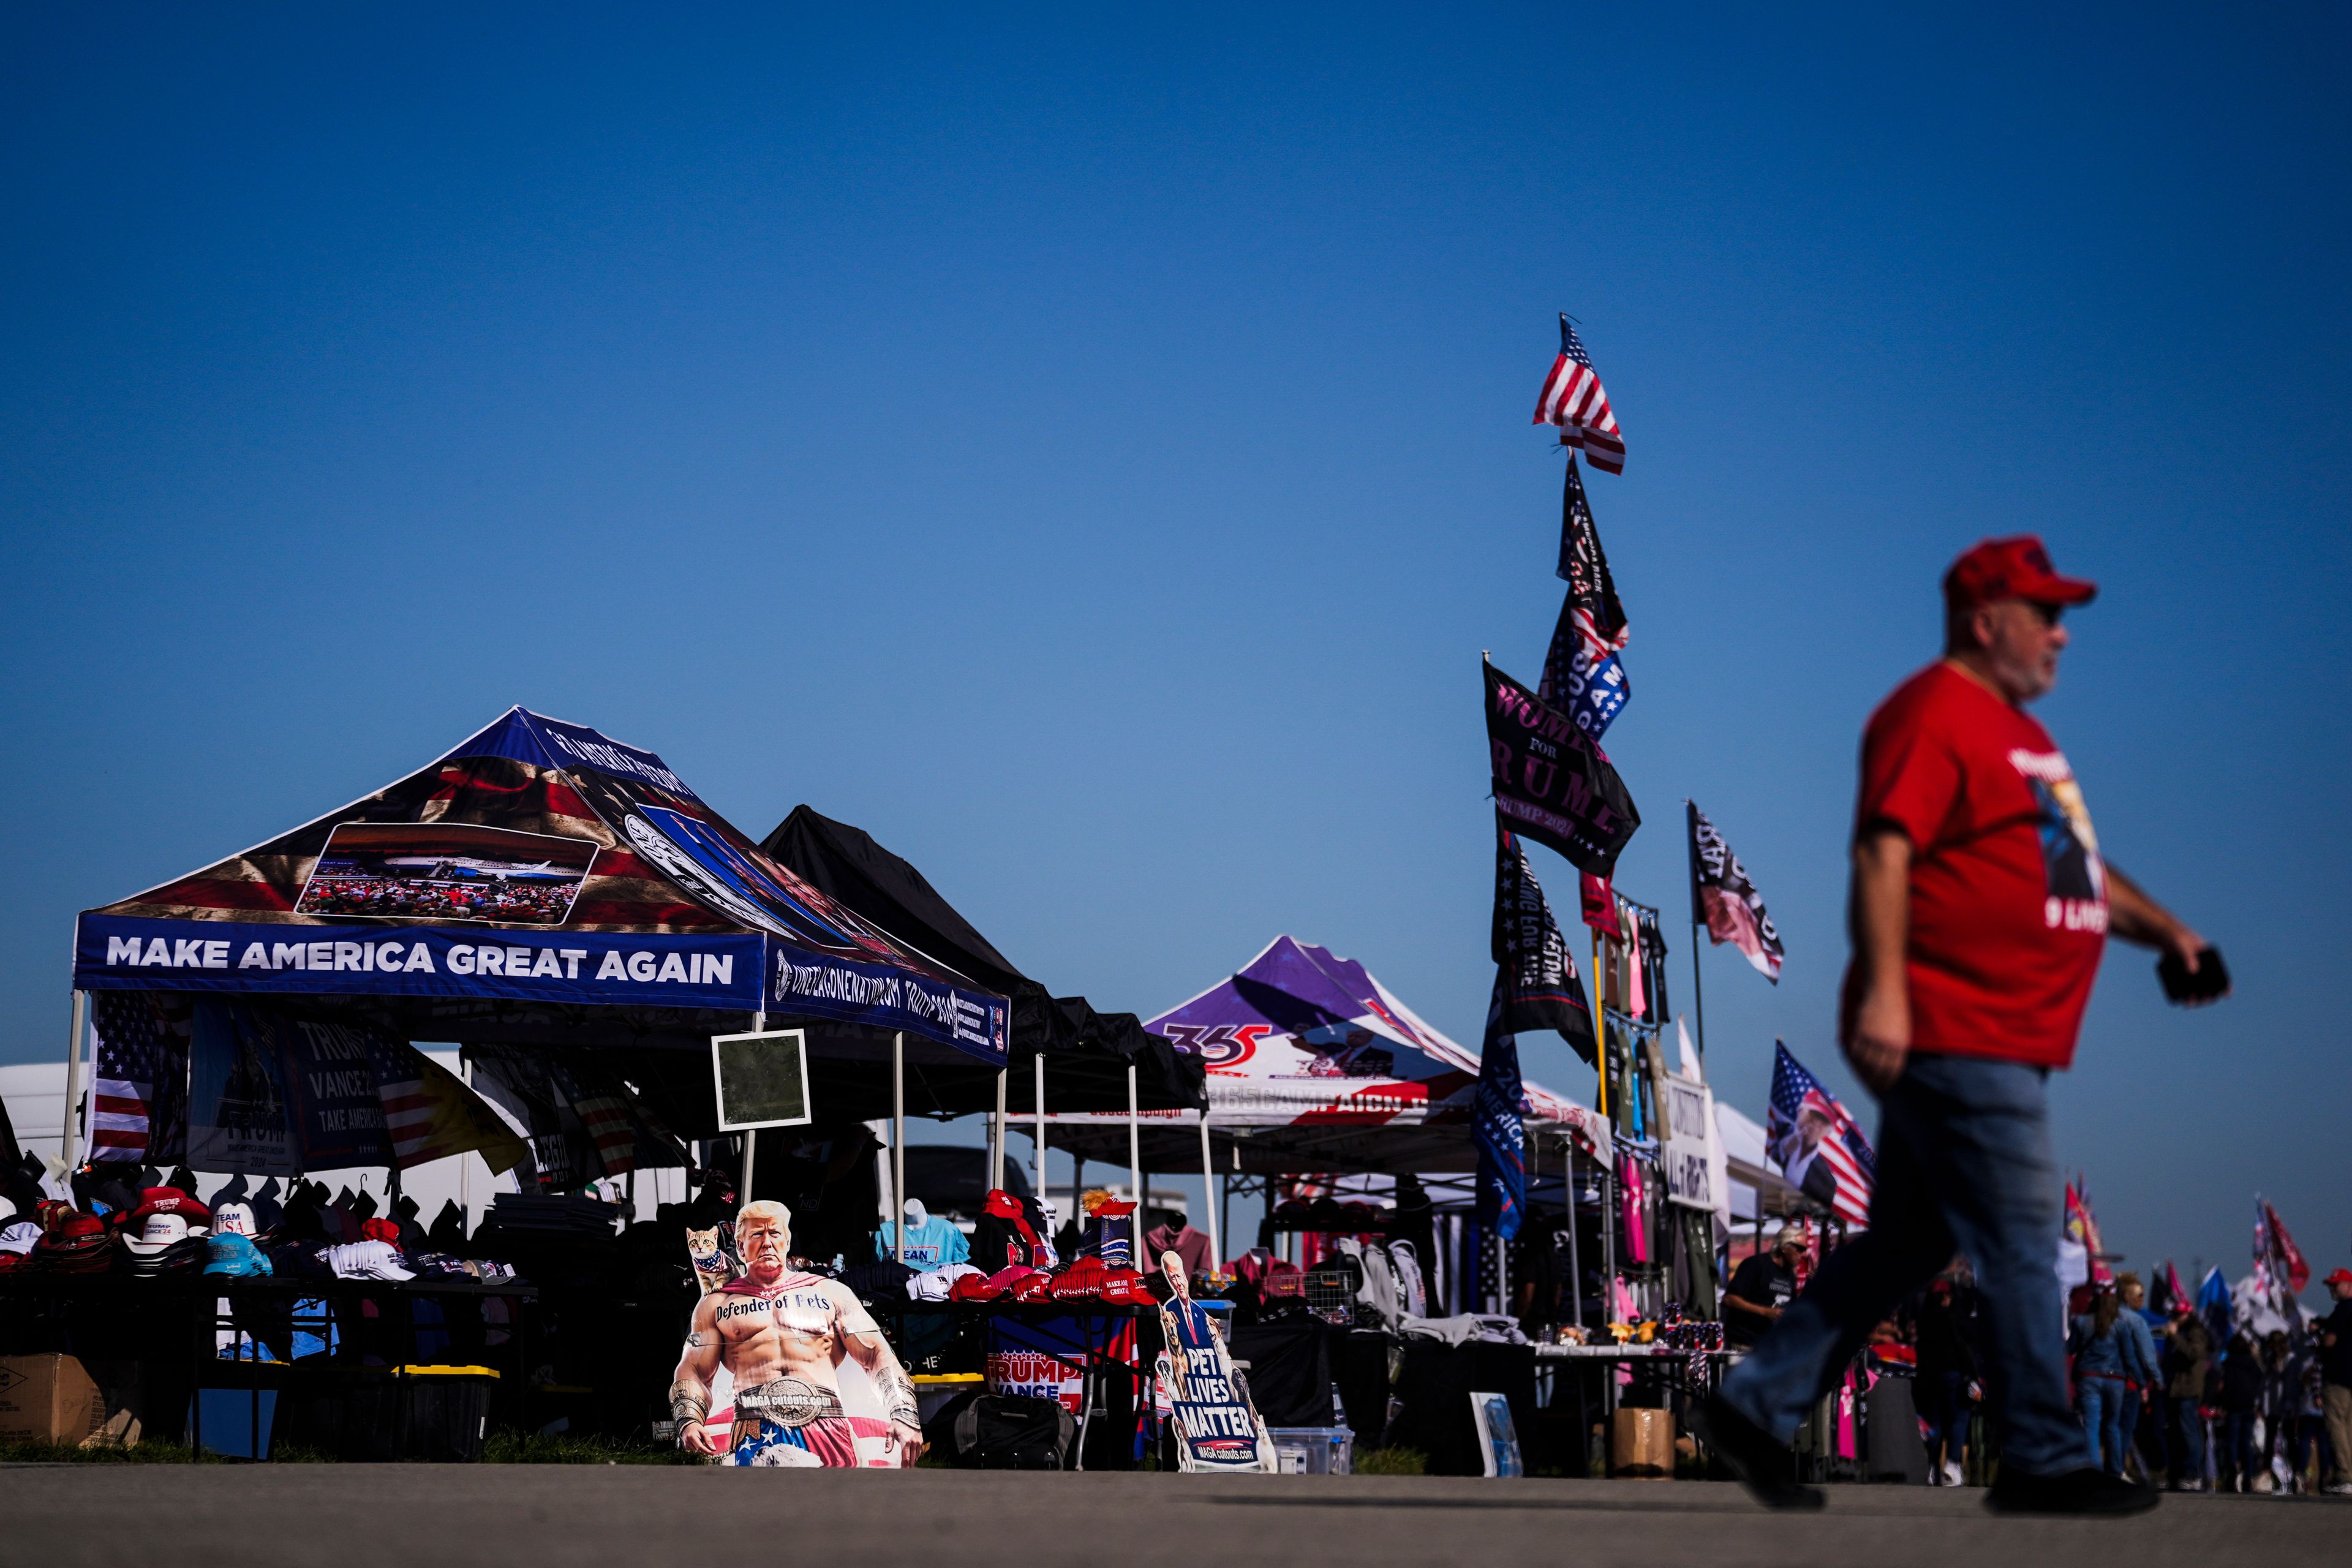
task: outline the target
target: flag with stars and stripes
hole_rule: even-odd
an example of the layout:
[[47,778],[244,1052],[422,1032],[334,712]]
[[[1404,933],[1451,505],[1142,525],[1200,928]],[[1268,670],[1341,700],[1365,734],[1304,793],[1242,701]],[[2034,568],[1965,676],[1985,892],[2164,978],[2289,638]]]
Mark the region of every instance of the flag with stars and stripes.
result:
[[1852,1225],[1866,1225],[1874,1180],[1875,1156],[1867,1139],[1843,1105],[1777,1040],[1767,1129],[1767,1150],[1790,1183]]
[[1581,450],[1594,468],[1614,474],[1622,474],[1625,447],[1609,401],[1586,351],[1566,314],[1560,317],[1561,350],[1543,385],[1532,422],[1559,426],[1561,445]]
[[98,1040],[89,1106],[89,1158],[92,1163],[115,1163],[168,1164],[185,1158],[187,1095],[192,1009],[184,999],[139,992],[102,991],[94,994],[93,1020]]

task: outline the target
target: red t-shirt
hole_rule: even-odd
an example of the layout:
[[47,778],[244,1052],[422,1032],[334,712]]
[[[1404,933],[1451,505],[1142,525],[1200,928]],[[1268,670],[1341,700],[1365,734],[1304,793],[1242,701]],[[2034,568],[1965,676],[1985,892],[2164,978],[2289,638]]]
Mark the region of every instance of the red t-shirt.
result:
[[1993,1058],[2061,1068],[2069,1065],[2104,945],[2107,919],[2105,872],[2087,811],[2067,760],[2039,722],[1941,660],[1908,679],[1873,714],[1864,736],[1856,830],[1892,826],[1913,844],[1906,972],[1915,1050]]

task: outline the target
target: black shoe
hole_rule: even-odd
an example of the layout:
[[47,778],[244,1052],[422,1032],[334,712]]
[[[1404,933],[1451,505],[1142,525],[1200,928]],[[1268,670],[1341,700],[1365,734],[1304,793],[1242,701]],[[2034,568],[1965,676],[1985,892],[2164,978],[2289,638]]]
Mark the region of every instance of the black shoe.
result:
[[2053,1477],[2032,1476],[2003,1466],[1984,1501],[1990,1510],[2000,1513],[2093,1516],[2122,1516],[2140,1513],[2155,1508],[2162,1496],[2157,1489],[2130,1483],[2090,1466]]
[[1716,1394],[1692,1411],[1689,1419],[1693,1432],[1720,1456],[1755,1499],[1768,1508],[1780,1510],[1814,1510],[1824,1507],[1825,1495],[1818,1489],[1800,1484],[1795,1478],[1794,1456],[1788,1446],[1778,1441]]

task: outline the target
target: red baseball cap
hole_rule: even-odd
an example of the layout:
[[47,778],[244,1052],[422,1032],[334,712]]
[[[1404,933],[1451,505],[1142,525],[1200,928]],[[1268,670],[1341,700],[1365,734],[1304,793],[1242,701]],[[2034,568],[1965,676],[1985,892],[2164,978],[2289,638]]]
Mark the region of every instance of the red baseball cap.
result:
[[2330,1285],[2340,1283],[2352,1285],[2352,1270],[2339,1268],[2326,1277],[2323,1283]]
[[2085,580],[2063,576],[2056,572],[2040,537],[2031,534],[1983,540],[1953,562],[1942,583],[1948,606],[1963,609],[2011,598],[2046,604],[2074,605],[2089,602],[2096,594],[2096,584]]

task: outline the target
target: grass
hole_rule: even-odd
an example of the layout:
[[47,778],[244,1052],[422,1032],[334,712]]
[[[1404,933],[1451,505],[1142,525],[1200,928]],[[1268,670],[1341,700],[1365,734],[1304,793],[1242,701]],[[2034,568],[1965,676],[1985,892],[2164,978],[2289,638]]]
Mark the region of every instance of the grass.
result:
[[1358,1475],[1421,1476],[1427,1474],[1428,1456],[1421,1450],[1402,1447],[1361,1450],[1353,1455],[1353,1473]]
[[693,1465],[704,1462],[673,1444],[570,1434],[545,1436],[502,1431],[491,1434],[485,1442],[483,1461],[495,1464],[667,1465]]
[[[677,1465],[698,1462],[671,1445],[566,1435],[545,1436],[500,1432],[490,1435],[485,1444],[483,1462],[495,1464]],[[0,1441],[0,1464],[89,1464],[110,1465],[215,1464],[230,1462],[212,1451],[197,1452],[184,1444],[144,1442],[131,1447],[97,1447],[86,1448],[47,1442]],[[334,1463],[332,1453],[281,1442],[274,1446],[271,1458],[277,1463]]]

